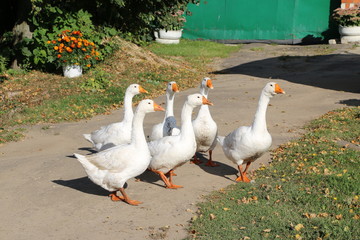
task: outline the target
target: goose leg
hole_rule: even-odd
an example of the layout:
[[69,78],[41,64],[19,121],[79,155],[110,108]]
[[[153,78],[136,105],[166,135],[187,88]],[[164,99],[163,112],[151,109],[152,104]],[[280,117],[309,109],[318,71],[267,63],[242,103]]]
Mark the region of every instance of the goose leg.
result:
[[122,201],[125,199],[121,196],[119,196],[115,193],[117,192],[115,191],[111,193],[110,192],[109,197],[110,197],[112,201]]
[[244,172],[242,170],[242,165],[238,165],[238,168],[240,176],[237,178],[236,179],[237,182],[241,182],[239,181],[246,182],[250,182],[250,180],[251,179],[247,178],[246,173],[247,168],[248,170],[248,165],[251,165],[248,163]]
[[247,163],[245,169],[243,173],[243,176],[244,182],[250,182],[250,180],[247,176],[247,171],[249,167],[252,162],[250,161],[248,162]]
[[200,164],[203,162],[201,160],[197,158],[196,153],[195,154],[192,161],[191,159],[190,162],[192,164]]
[[120,188],[119,190],[123,196],[123,201],[124,201],[129,204],[131,205],[135,205],[135,206],[142,203],[141,201],[133,200],[131,200],[125,192],[124,188]]
[[212,150],[209,150],[209,159],[205,165],[208,166],[215,167],[220,165],[212,161]]
[[[165,183],[166,187],[167,188],[171,188],[171,184],[168,179],[163,172],[157,170],[151,169],[150,169],[151,171],[159,175],[163,182]],[[171,177],[171,174],[170,175]]]
[[169,176],[169,181],[171,185],[171,187],[169,187],[174,189],[177,188],[183,188],[183,186],[179,185],[177,185],[173,184],[172,180],[172,176],[174,176],[173,173],[174,175],[173,171],[175,170],[171,170],[168,172]]

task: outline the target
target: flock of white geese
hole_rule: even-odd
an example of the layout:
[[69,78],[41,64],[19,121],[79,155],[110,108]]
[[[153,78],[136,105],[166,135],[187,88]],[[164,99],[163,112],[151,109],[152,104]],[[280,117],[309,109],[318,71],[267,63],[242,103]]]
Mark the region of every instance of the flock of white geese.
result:
[[[90,134],[84,134],[85,139],[91,142],[98,152],[94,154],[85,156],[78,154],[74,154],[85,170],[88,176],[94,183],[111,192],[109,196],[114,201],[123,201],[131,205],[139,205],[140,201],[130,199],[124,189],[124,185],[128,179],[138,176],[148,169],[159,175],[167,188],[179,188],[183,186],[173,184],[174,169],[190,161],[197,164],[201,162],[196,157],[196,152],[209,152],[209,158],[206,165],[214,167],[219,165],[212,161],[212,151],[219,142],[226,157],[238,166],[239,174],[235,181],[251,182],[246,173],[251,164],[271,147],[272,139],[266,127],[266,111],[270,100],[274,95],[285,93],[277,83],[271,82],[267,83],[261,93],[256,113],[252,125],[239,127],[224,137],[218,135],[217,123],[211,117],[209,105],[214,105],[207,99],[209,90],[214,88],[211,79],[207,77],[200,82],[200,93],[188,95],[181,112],[181,123],[179,127],[174,116],[174,96],[180,90],[175,82],[167,83],[166,96],[166,110],[150,99],[141,100],[134,113],[132,107],[132,100],[135,95],[148,92],[137,84],[132,84],[127,88],[124,99],[124,116],[123,121],[104,126]],[[156,111],[165,111],[164,120],[153,127],[148,140],[144,133],[143,123],[146,114]],[[193,109],[201,106],[196,118],[192,120]],[[243,164],[246,164],[245,170],[241,169]],[[116,195],[119,190],[122,196]]]

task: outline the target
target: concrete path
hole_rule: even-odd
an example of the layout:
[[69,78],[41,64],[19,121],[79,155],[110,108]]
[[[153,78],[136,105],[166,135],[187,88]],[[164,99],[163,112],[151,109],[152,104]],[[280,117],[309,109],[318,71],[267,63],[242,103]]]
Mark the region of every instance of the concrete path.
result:
[[[0,147],[0,239],[34,240],[42,239],[182,239],[187,236],[186,226],[196,210],[196,203],[202,200],[202,196],[233,183],[237,173],[236,166],[226,159],[219,145],[214,151],[214,160],[220,163],[220,167],[212,168],[201,165],[187,164],[176,170],[175,184],[184,185],[184,189],[170,190],[164,188],[163,184],[155,174],[147,172],[140,176],[141,181],[129,180],[127,192],[132,198],[145,203],[136,207],[121,203],[112,203],[107,196],[108,192],[93,184],[87,177],[81,165],[72,157],[72,153],[89,154],[91,145],[82,138],[82,133],[88,133],[102,126],[122,119],[122,109],[110,115],[96,117],[89,121],[51,125],[50,128],[41,125],[32,127],[25,139],[20,142],[6,144]],[[251,124],[256,108],[259,95],[266,82],[275,81],[286,91],[286,95],[276,96],[271,100],[267,115],[268,128],[273,137],[273,148],[299,135],[304,124],[330,110],[351,105],[360,106],[360,49],[349,45],[324,46],[290,46],[255,44],[248,44],[230,57],[215,63],[214,88],[209,94],[209,98],[214,104],[211,110],[214,119],[218,124],[220,135],[224,135],[241,125]],[[190,89],[177,94],[175,101],[175,113],[179,123],[180,111],[186,96],[199,90]],[[163,113],[152,113],[145,118],[145,129],[148,134],[152,125],[161,121],[163,117]],[[252,169],[270,161],[270,155],[266,154],[252,165]],[[164,103],[164,95],[154,100],[159,103]],[[200,79],[193,79],[200,83]]]

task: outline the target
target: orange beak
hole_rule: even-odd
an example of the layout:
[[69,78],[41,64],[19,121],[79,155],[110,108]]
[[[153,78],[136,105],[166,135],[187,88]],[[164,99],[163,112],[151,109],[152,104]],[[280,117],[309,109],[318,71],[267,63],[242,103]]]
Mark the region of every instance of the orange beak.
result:
[[203,96],[202,99],[202,103],[205,105],[211,105],[212,107],[213,103]]
[[213,87],[211,79],[208,79],[206,84],[208,88],[213,89]]
[[281,89],[279,85],[277,84],[275,84],[275,93],[280,94],[285,94],[285,91]]
[[144,87],[139,86],[139,92],[142,93],[148,93],[148,91],[143,88]]
[[175,92],[179,92],[179,89],[177,84],[175,83],[173,83],[172,86],[172,91]]
[[154,111],[165,111],[165,109],[159,105],[154,102]]

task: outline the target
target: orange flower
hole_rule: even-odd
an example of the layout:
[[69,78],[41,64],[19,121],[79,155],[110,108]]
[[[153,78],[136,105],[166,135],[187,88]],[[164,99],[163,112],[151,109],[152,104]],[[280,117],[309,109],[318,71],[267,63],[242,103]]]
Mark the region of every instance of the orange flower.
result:
[[58,46],[54,46],[54,50],[58,51],[57,50],[60,48]]
[[50,44],[51,42],[52,41],[47,41],[47,44]]
[[62,43],[58,46],[61,48],[64,48],[65,45]]
[[75,48],[76,46],[73,42],[70,46],[71,48]]
[[91,67],[91,64],[88,64],[85,66],[90,67]]
[[86,48],[82,48],[82,51],[85,51],[83,52],[87,51]]
[[63,40],[60,38],[58,38],[58,41],[61,42]]
[[56,41],[54,40],[51,41],[53,42],[51,43],[56,44]]
[[58,53],[57,58],[61,58],[61,56],[63,55],[59,54]]
[[70,53],[73,51],[70,47],[66,47],[66,51]]
[[75,41],[77,39],[74,37],[70,37],[71,42],[72,41]]

